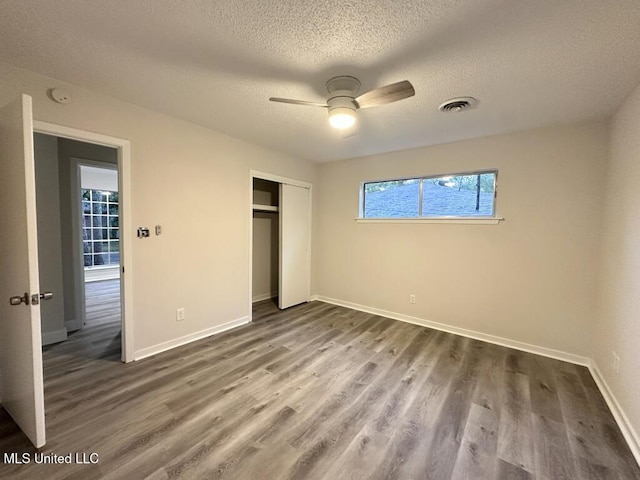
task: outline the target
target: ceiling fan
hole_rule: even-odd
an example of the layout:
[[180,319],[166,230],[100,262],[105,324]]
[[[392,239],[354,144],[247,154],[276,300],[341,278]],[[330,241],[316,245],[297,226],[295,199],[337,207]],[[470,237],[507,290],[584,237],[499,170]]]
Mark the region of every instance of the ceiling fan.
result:
[[283,103],[321,107],[328,109],[330,125],[338,129],[347,129],[354,125],[356,118],[356,110],[378,106],[401,100],[415,95],[415,90],[411,83],[406,80],[376,88],[357,96],[361,83],[357,78],[350,76],[336,76],[328,80],[326,85],[329,95],[326,103],[321,103],[274,97],[269,98],[270,101]]

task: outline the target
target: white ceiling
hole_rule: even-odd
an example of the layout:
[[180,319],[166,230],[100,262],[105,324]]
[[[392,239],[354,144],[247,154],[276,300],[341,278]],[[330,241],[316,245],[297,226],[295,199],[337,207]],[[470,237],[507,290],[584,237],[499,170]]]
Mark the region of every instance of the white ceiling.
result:
[[[632,0],[247,0],[0,0],[0,60],[208,127],[307,160],[328,161],[538,127],[551,124],[607,118],[640,81],[640,1]],[[360,78],[363,90],[406,79],[414,84],[416,96],[393,104],[359,111],[358,134],[346,139],[330,127],[325,109],[268,102],[270,95],[324,102],[326,79],[342,73]],[[477,108],[461,114],[438,112],[439,103],[456,96],[475,96],[480,102]]]

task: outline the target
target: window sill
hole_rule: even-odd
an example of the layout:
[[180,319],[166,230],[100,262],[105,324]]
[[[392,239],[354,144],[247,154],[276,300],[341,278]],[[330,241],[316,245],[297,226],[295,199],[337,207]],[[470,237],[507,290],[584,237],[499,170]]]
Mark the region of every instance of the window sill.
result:
[[357,223],[375,223],[408,224],[424,223],[429,224],[470,224],[491,225],[495,225],[506,219],[499,217],[484,218],[472,217],[442,217],[440,218],[357,218],[355,219]]

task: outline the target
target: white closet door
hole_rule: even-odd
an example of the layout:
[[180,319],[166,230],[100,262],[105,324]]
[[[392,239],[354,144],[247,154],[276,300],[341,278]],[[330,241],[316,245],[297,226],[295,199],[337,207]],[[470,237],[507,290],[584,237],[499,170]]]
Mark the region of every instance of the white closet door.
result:
[[285,184],[280,184],[280,241],[279,308],[283,309],[298,304],[309,301],[310,291],[310,227],[311,223],[310,212],[310,190],[303,187]]

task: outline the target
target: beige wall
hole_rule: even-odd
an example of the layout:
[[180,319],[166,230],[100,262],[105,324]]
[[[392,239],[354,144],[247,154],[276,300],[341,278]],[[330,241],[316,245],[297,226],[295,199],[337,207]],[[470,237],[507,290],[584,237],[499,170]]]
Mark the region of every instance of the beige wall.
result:
[[[596,257],[599,246],[599,228],[608,131],[603,123],[558,127],[392,153],[321,165],[316,196],[317,214],[314,239],[315,293],[328,297],[578,355],[588,355],[596,291]],[[364,181],[466,171],[489,168],[499,168],[497,214],[507,219],[498,225],[402,224],[373,224],[357,223],[360,184]],[[416,294],[416,304],[409,304],[409,294]]]
[[[133,294],[134,347],[136,351],[246,317],[249,313],[249,274],[250,168],[309,182],[315,181],[315,166],[274,151],[249,144],[195,125],[4,64],[0,64],[0,103],[4,104],[24,92],[33,97],[35,119],[131,140],[132,165],[132,218],[134,226],[163,225],[163,235],[143,240],[133,239],[133,271],[127,274],[132,276]],[[50,87],[64,87],[71,93],[72,103],[65,105],[55,104],[45,94]],[[177,307],[185,307],[186,319],[180,323],[175,321]]]
[[64,294],[62,270],[62,254],[58,171],[58,143],[55,137],[36,134],[34,138],[35,169],[36,179],[36,198],[38,213],[37,219],[38,239],[38,251],[40,278],[40,292],[51,291],[54,295],[51,300],[43,301],[41,305],[41,312],[43,344],[55,343],[66,339],[66,333],[64,311]]
[[[640,431],[640,235],[640,85],[627,100],[614,117],[611,124],[609,157],[604,215],[602,261],[599,308],[594,336],[594,360],[637,435]],[[613,350],[620,358],[620,373],[615,373],[612,367]]]

